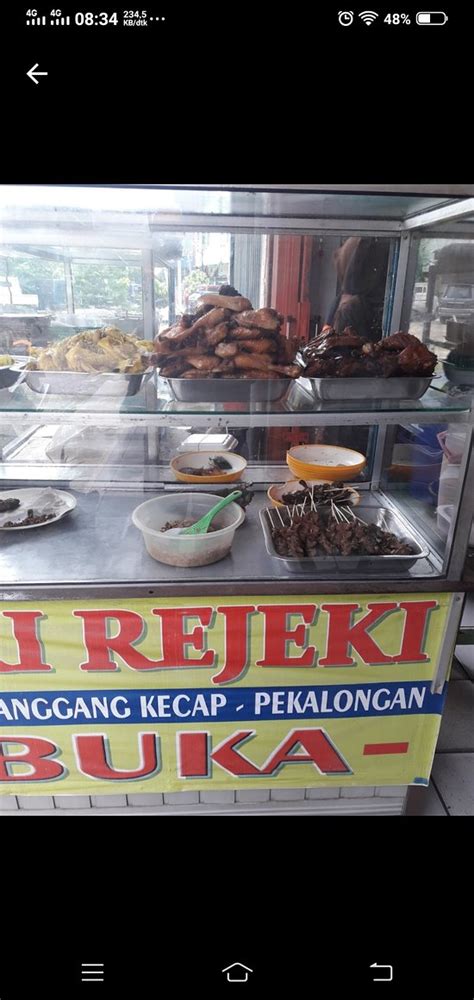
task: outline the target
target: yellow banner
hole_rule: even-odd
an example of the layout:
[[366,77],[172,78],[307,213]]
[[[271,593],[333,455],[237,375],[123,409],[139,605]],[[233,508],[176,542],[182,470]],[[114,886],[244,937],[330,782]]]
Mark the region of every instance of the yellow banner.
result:
[[0,794],[90,794],[259,788],[428,783],[445,695],[431,691],[453,595],[427,594],[262,597],[60,601],[6,603],[0,614]]

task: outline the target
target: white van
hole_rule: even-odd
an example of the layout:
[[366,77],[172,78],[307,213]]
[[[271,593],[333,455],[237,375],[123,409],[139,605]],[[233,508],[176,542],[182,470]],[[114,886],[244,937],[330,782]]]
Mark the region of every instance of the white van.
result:
[[[427,283],[421,282],[415,283],[412,307],[412,314],[424,314],[426,311],[426,302],[428,287]],[[432,314],[436,316],[438,309],[438,300],[437,296],[434,296],[433,303]]]

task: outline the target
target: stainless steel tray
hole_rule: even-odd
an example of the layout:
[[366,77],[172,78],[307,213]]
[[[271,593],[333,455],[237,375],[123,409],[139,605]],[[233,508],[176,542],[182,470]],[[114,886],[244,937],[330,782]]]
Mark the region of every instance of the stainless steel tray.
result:
[[[387,572],[407,572],[418,560],[428,557],[429,551],[424,540],[400,514],[389,509],[375,506],[357,506],[357,516],[368,523],[374,523],[392,532],[399,538],[413,546],[416,552],[409,555],[383,555],[379,556],[365,555],[332,555],[309,557],[284,557],[278,554],[274,545],[271,532],[272,521],[270,520],[268,507],[260,511],[260,518],[264,534],[266,548],[269,555],[283,563],[289,571],[299,572],[303,570],[315,572],[319,570],[326,573],[332,569],[341,572],[367,571],[383,574]],[[272,508],[273,525],[277,523],[278,516]]]
[[393,399],[401,400],[410,399],[419,399],[426,391],[430,385],[432,377],[403,377],[381,378],[377,377],[349,378],[324,377],[318,378],[307,378],[302,376],[297,381],[305,391],[318,400],[335,401],[342,401],[350,399],[378,400]]
[[109,397],[122,397],[134,395],[139,391],[145,374],[101,373],[94,374],[90,373],[51,371],[27,371],[25,378],[26,384],[34,391],[40,393],[74,396],[88,396],[95,395]]
[[235,378],[215,379],[205,378],[199,379],[163,378],[162,381],[166,382],[175,398],[179,401],[192,403],[235,402],[242,402],[257,403],[277,401],[284,396],[293,380],[288,378],[274,379],[257,379]]

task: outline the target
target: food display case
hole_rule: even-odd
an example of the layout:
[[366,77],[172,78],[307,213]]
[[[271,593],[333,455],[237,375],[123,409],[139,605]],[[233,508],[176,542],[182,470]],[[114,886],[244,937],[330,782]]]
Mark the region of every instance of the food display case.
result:
[[[474,241],[474,200],[468,190],[370,191],[305,186],[1,188],[1,260],[50,315],[48,338],[11,340],[0,362],[0,810],[105,810],[187,814],[400,813],[410,784],[428,784],[465,593],[473,588],[469,558],[474,488],[472,387],[449,377],[450,325],[433,315],[434,288],[421,305],[414,288],[434,267],[439,246]],[[204,535],[184,531],[235,490]],[[461,341],[469,357],[469,329]]]

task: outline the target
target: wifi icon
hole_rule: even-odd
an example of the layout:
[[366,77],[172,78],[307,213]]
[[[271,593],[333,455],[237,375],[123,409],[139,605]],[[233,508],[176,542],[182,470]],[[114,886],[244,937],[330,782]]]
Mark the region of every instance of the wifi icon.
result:
[[371,11],[365,11],[360,13],[359,12],[359,17],[369,26],[378,17],[378,13]]

